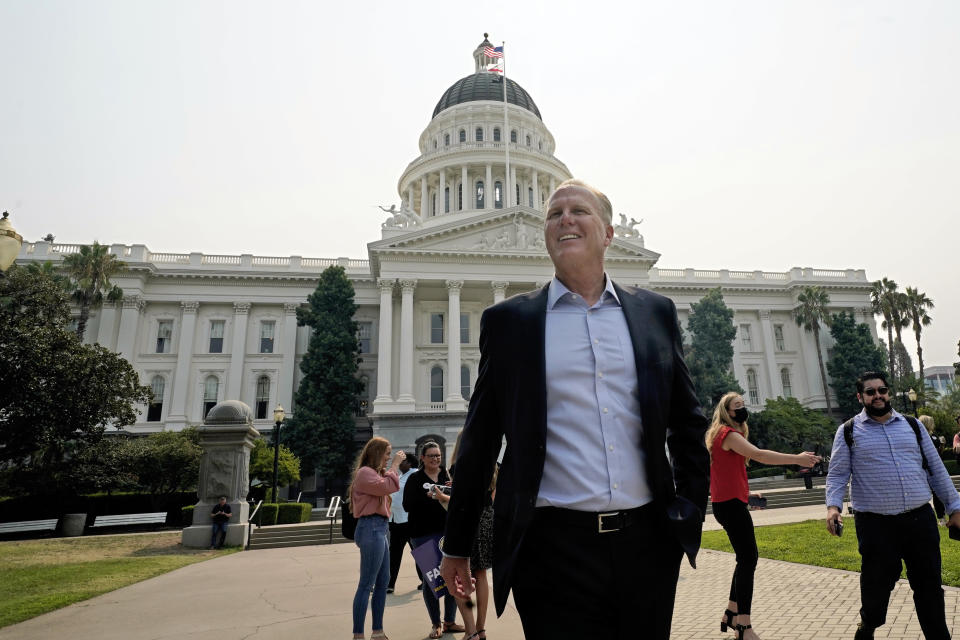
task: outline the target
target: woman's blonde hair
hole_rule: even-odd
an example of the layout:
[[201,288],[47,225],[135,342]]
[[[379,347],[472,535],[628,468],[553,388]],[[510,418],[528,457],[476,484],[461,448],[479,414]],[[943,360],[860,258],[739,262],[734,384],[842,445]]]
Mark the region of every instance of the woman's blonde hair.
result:
[[[739,433],[747,440],[749,432],[749,427],[746,421],[741,425],[735,422],[730,414],[729,407],[734,400],[742,396],[737,392],[727,392],[720,400],[714,410],[711,424],[707,431],[705,438],[706,447],[712,459],[712,450],[714,442],[722,428],[726,426],[732,428]],[[745,459],[745,463],[749,463],[749,459]]]
[[921,415],[918,419],[924,426],[928,432],[928,433],[932,434],[935,428],[935,421],[933,417],[928,415]]
[[358,471],[363,467],[369,467],[375,470],[378,474],[382,476],[385,470],[384,461],[384,455],[388,448],[392,448],[390,442],[384,438],[375,436],[366,443],[360,453],[357,457],[347,492],[347,497],[350,502],[351,514],[353,505],[352,494],[352,489],[357,476]]

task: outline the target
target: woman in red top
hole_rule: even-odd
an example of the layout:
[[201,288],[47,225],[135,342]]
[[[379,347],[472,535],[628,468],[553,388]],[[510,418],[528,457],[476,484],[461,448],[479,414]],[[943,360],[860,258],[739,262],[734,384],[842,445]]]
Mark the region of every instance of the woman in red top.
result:
[[390,575],[390,556],[387,536],[391,502],[390,494],[399,490],[399,477],[397,471],[401,461],[405,459],[405,452],[399,451],[390,463],[392,448],[387,439],[375,437],[366,443],[357,461],[348,493],[351,511],[357,519],[354,541],[360,550],[361,562],[359,583],[353,602],[353,638],[362,640],[364,636],[364,624],[368,601],[372,598],[372,639],[386,640],[383,628],[383,616],[385,607],[386,591]]
[[736,566],[731,585],[728,606],[721,621],[721,631],[726,631],[729,627],[738,633],[738,640],[760,640],[752,628],[750,617],[754,575],[758,554],[752,519],[747,508],[749,490],[745,465],[751,458],[765,464],[811,466],[820,460],[819,456],[806,452],[794,455],[758,449],[747,440],[749,430],[747,422],[748,412],[740,395],[733,391],[723,396],[714,411],[712,422],[706,434],[706,446],[711,455],[711,498],[714,516],[726,532],[736,555]]

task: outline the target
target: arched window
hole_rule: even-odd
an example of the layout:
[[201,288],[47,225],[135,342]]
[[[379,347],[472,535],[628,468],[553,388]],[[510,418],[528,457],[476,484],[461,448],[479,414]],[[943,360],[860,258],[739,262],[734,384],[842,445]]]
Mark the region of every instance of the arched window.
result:
[[495,181],[495,208],[503,208],[503,202],[502,183],[499,181]]
[[466,133],[464,129],[459,130],[459,142],[463,143],[464,142],[466,141]]
[[431,369],[430,378],[430,402],[443,402],[444,391],[443,386],[443,369],[439,366],[435,366]]
[[475,208],[480,209],[484,208],[484,185],[483,181],[477,181],[475,195],[476,193],[476,204]]
[[438,147],[438,141],[435,139],[433,142],[434,149],[437,149]]
[[434,193],[432,198],[430,198],[430,215],[434,218],[437,214],[436,207],[437,209],[437,200],[438,194]]
[[266,419],[270,395],[270,379],[266,376],[262,376],[257,380],[256,395],[256,419]]
[[204,382],[203,407],[203,417],[205,418],[208,412],[216,405],[219,392],[219,379],[213,375],[209,375]]
[[495,128],[494,129],[493,135],[493,139],[496,143],[501,141],[501,133],[500,129],[497,127]]
[[449,133],[448,133],[444,135],[444,144],[445,146],[449,146],[450,144],[450,137]]
[[788,368],[782,368],[780,373],[783,390],[783,398],[789,398],[793,397],[792,387],[791,380],[790,372]]
[[148,407],[147,418],[147,422],[157,422],[161,420],[165,386],[165,380],[163,376],[155,375],[151,381],[151,389],[153,397]]
[[526,146],[531,146],[531,137],[532,136],[528,135],[526,137]]
[[757,382],[757,375],[755,370],[751,368],[752,369],[747,369],[747,381],[749,400],[750,404],[755,405],[759,405],[760,403],[759,392]]
[[517,131],[515,130],[511,130],[510,137],[510,142],[513,143],[517,143],[518,139]]
[[518,182],[515,186],[516,194],[516,198],[515,203],[518,204],[521,202],[520,193],[520,186]]
[[461,365],[461,392],[463,399],[469,401],[471,392],[470,383],[470,373],[468,365]]
[[533,199],[534,199],[532,187],[528,187],[528,195],[529,205],[531,208],[534,207],[534,203]]
[[457,187],[457,210],[463,210],[463,185],[461,182]]
[[541,152],[543,148],[543,144],[542,141],[538,141],[538,147]]
[[475,140],[478,141],[483,141],[483,131],[482,127],[477,127],[475,130]]
[[450,188],[445,186],[444,197],[444,204],[443,213],[449,213],[450,209]]

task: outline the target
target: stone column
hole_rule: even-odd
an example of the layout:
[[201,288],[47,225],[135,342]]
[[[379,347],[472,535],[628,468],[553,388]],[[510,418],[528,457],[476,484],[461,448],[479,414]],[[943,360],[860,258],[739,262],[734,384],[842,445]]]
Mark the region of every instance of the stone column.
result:
[[503,281],[495,281],[491,283],[493,290],[493,301],[495,305],[505,299],[506,290],[509,286],[509,282]]
[[534,208],[538,210],[542,208],[542,204],[540,200],[540,195],[538,183],[538,172],[535,170],[531,170],[531,181],[533,190],[534,198]]
[[460,210],[463,211],[472,209],[472,205],[468,204],[471,191],[470,191],[468,179],[468,170],[466,165],[461,167],[461,190],[462,198]]
[[401,320],[400,343],[399,393],[397,401],[406,404],[412,409],[415,404],[415,399],[413,395],[413,361],[414,339],[413,313],[414,291],[417,283],[416,279],[400,280],[401,290]]
[[420,203],[420,213],[421,219],[426,219],[429,215],[429,201],[428,196],[429,194],[427,176],[423,174],[420,181],[421,186]]
[[248,405],[236,400],[227,400],[216,405],[208,413],[203,426],[198,428],[203,454],[201,459],[198,486],[198,502],[194,508],[192,525],[182,530],[182,543],[185,548],[205,548],[210,545],[212,530],[212,519],[209,514],[221,495],[226,497],[232,513],[228,524],[224,544],[234,546],[245,546],[247,542],[249,507],[246,501],[249,483],[249,456],[259,433],[253,426],[253,413]]
[[296,310],[299,304],[291,303],[283,304],[284,316],[282,358],[277,391],[277,401],[289,412],[292,403],[296,361],[296,345],[297,325]]
[[145,305],[144,299],[136,295],[123,298],[119,332],[117,343],[117,350],[126,360],[133,362],[134,357],[135,341],[141,313]]
[[448,213],[446,202],[446,196],[445,192],[446,188],[445,170],[441,170],[438,175],[438,179],[439,183],[437,201],[438,202],[437,209],[438,215],[442,215]]
[[460,296],[464,282],[460,280],[447,280],[446,285],[448,293],[448,361],[447,365],[448,375],[446,402],[446,411],[463,411],[466,407],[460,389],[461,345],[460,308]]
[[414,192],[413,185],[412,183],[407,186],[407,207],[410,211],[414,211],[414,203],[413,196]]
[[551,194],[555,191],[556,187],[556,183],[555,179],[552,175],[549,180],[550,192]]
[[512,205],[518,205],[522,202],[517,199],[517,174],[515,165],[511,165],[510,174],[510,184],[509,188],[510,192],[510,200],[512,201]]
[[239,400],[240,398],[246,347],[246,336],[249,310],[252,305],[248,302],[234,302],[234,318],[232,332],[230,369],[227,384],[226,400]]
[[771,399],[783,395],[778,366],[776,362],[773,329],[771,322],[771,315],[769,310],[760,310],[759,313],[766,365],[767,365],[770,394]]
[[378,283],[380,291],[380,316],[378,330],[378,354],[377,395],[374,401],[374,413],[379,412],[383,404],[392,402],[391,360],[392,350],[392,327],[393,305],[392,297],[395,280],[391,279],[379,278]]
[[486,165],[484,192],[484,209],[489,210],[494,208],[493,197],[493,188],[492,167],[491,163]]
[[101,345],[107,348],[113,348],[114,331],[117,317],[117,303],[104,303],[100,311],[100,320],[97,335],[96,342]]
[[187,387],[191,364],[197,313],[199,303],[195,301],[182,301],[181,306],[182,312],[178,343],[177,362],[174,377],[174,383],[169,416],[166,423],[167,430],[180,430],[186,427],[188,421],[186,404]]

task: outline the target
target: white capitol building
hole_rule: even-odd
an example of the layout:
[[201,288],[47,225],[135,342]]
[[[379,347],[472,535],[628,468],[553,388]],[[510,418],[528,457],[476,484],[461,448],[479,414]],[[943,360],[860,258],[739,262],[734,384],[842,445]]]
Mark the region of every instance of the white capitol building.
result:
[[[395,447],[409,450],[426,435],[443,439],[449,448],[462,424],[479,363],[478,333],[482,310],[506,297],[545,285],[554,274],[543,244],[543,203],[556,184],[573,176],[554,154],[556,144],[531,96],[517,83],[507,78],[508,118],[505,127],[502,78],[486,69],[493,61],[483,55],[486,39],[474,52],[476,70],[445,90],[419,140],[420,154],[401,173],[398,190],[402,205],[386,218],[380,238],[368,243],[368,259],[155,253],[144,245],[111,245],[111,250],[130,267],[115,281],[126,292],[122,304],[108,304],[91,315],[85,338],[122,353],[153,389],[157,400],[128,431],[139,433],[178,429],[202,422],[206,410],[220,400],[239,399],[253,407],[260,431],[272,430],[272,408],[278,403],[296,412],[293,398],[301,377],[299,362],[308,347],[309,328],[297,328],[295,312],[317,285],[319,273],[331,264],[343,265],[355,288],[363,360],[359,370],[367,390],[357,402],[358,426],[389,438]],[[734,370],[751,408],[759,409],[768,398],[793,396],[808,407],[826,407],[813,337],[797,327],[791,314],[801,287],[816,284],[828,290],[833,311],[851,311],[875,332],[865,271],[794,268],[780,272],[656,268],[660,255],[647,248],[635,225],[624,224],[606,253],[606,270],[618,283],[648,288],[674,299],[684,325],[690,309],[710,288],[722,286],[726,304],[736,312]],[[60,260],[78,246],[39,242],[24,243],[17,262]],[[820,332],[824,350],[831,346],[829,333]],[[304,490],[312,490],[312,480],[305,477]]]

